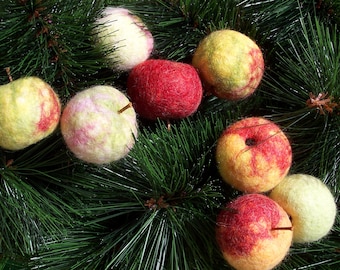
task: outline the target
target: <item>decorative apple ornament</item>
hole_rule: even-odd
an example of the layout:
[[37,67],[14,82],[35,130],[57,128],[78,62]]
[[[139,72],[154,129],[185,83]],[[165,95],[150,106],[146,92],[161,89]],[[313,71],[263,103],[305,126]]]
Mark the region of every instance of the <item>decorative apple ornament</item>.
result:
[[61,124],[61,132],[68,147],[74,154],[77,158],[89,163],[100,164],[105,164],[116,161],[126,156],[134,145],[137,137],[137,122],[135,112],[129,100],[122,92],[111,86],[94,86],[76,94],[67,104],[62,114],[60,122]]
[[337,210],[335,199],[326,185],[318,178],[311,175],[303,174],[293,174],[284,178],[271,192],[269,196],[285,209],[286,212],[290,215],[294,229],[293,232],[293,241],[299,243],[305,243],[317,241],[319,240],[328,234],[332,228],[335,221]]
[[256,43],[247,36],[237,31],[226,29],[213,31],[201,41],[193,55],[192,65],[197,68],[206,88],[213,94],[220,98],[231,100],[238,100],[243,99],[251,95],[256,90],[262,79],[264,71],[264,61],[262,52]]
[[151,120],[161,119],[165,120],[174,119],[180,119],[189,116],[195,112],[201,103],[203,92],[201,81],[195,69],[191,65],[174,61],[157,59],[150,59],[134,67],[130,72],[127,83],[127,93],[134,105],[136,112],[142,117]]
[[132,14],[130,10],[124,8],[114,7],[106,7],[102,12],[101,16],[95,21],[95,43],[103,47],[106,54],[105,56],[108,61],[114,70],[127,71],[131,69],[136,65],[144,61],[150,57],[154,44],[153,36],[146,26],[138,16]]
[[268,191],[276,186],[287,174],[291,166],[292,158],[292,151],[290,143],[288,139],[279,126],[273,122],[262,117],[248,117],[234,123],[227,127],[218,140],[216,150],[216,159],[219,172],[224,181],[240,191],[248,193],[259,193]]
[[37,77],[25,77],[9,82],[8,84],[0,86],[0,147],[10,150],[20,150],[34,144],[50,135],[58,127],[61,111],[61,106],[59,98],[50,85],[45,82],[41,79]]
[[273,200],[261,194],[248,194],[239,197],[228,203],[224,209],[220,211],[217,217],[216,238],[219,247],[225,260],[237,270],[268,270],[274,268],[284,259],[288,252],[292,242],[293,235],[291,222],[286,212]]

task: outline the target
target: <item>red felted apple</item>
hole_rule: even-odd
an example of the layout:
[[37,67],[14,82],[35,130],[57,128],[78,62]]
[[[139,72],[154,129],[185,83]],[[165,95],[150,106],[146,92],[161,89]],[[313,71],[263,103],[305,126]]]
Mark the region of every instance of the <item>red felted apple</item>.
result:
[[292,151],[290,143],[288,139],[280,127],[273,122],[262,117],[249,117],[238,121],[227,127],[218,140],[216,151],[216,158],[218,169],[223,180],[235,188],[243,192],[254,193],[266,192],[275,187],[287,174],[291,166],[292,158]]
[[127,93],[133,103],[135,110],[141,117],[152,120],[159,118],[164,120],[184,118],[194,113],[200,104],[202,97],[203,91],[200,79],[195,69],[191,65],[174,61],[157,59],[150,59],[134,67],[129,74],[127,85]]
[[292,242],[293,235],[291,222],[287,213],[273,200],[261,194],[248,194],[239,197],[227,204],[225,208],[219,212],[217,219],[216,236],[218,245],[225,260],[237,270],[268,270],[273,268],[279,264],[285,257],[288,252]]

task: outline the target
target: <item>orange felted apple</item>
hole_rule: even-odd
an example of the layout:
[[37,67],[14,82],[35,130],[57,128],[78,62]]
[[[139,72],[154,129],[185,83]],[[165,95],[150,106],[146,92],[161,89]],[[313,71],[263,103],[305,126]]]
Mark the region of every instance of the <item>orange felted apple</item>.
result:
[[4,85],[0,86],[0,147],[10,150],[20,150],[34,144],[53,133],[59,123],[61,110],[61,106],[59,98],[50,85],[38,77],[31,76],[21,78]]
[[218,140],[216,151],[216,159],[219,172],[224,181],[240,191],[248,193],[258,193],[268,191],[276,186],[287,174],[291,166],[292,158],[292,150],[289,140],[279,126],[273,122],[262,117],[249,117],[238,121],[227,127]]
[[219,212],[217,219],[216,236],[217,243],[225,260],[237,270],[268,270],[273,268],[279,264],[285,257],[288,252],[292,242],[293,235],[291,222],[287,213],[274,201],[268,197],[261,194],[248,194],[239,197],[227,204],[225,208]]

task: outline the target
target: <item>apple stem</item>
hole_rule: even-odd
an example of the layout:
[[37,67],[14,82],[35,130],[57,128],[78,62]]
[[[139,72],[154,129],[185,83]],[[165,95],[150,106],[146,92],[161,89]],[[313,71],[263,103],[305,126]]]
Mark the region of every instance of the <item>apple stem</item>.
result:
[[292,230],[293,229],[292,225],[291,227],[284,227],[272,228],[272,230]]
[[5,70],[9,79],[10,83],[11,81],[12,83],[13,79],[10,72],[10,67],[6,67]]
[[118,111],[119,114],[123,113],[123,112],[129,108],[133,107],[132,106],[132,104],[130,101],[128,104],[119,110]]

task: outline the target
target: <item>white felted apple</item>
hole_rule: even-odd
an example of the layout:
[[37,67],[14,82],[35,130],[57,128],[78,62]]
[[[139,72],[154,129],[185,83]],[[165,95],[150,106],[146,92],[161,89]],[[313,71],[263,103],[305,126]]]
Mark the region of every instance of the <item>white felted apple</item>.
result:
[[60,122],[62,135],[68,147],[74,155],[80,159],[89,163],[100,164],[104,164],[116,161],[126,156],[133,146],[137,135],[137,125],[136,114],[131,104],[128,99],[122,92],[111,86],[94,86],[78,93],[68,102],[62,114]]
[[303,174],[293,174],[284,178],[271,192],[269,196],[285,209],[286,212],[291,216],[293,227],[293,241],[299,243],[313,242],[319,240],[329,233],[335,221],[337,209],[334,197],[326,185],[319,179],[311,175]]
[[153,36],[141,19],[135,15],[128,9],[116,7],[106,7],[102,12],[101,16],[95,21],[95,39],[96,43],[103,47],[106,53],[105,57],[106,57],[112,68],[116,70],[127,71],[133,68],[133,67],[149,58],[154,46]]

